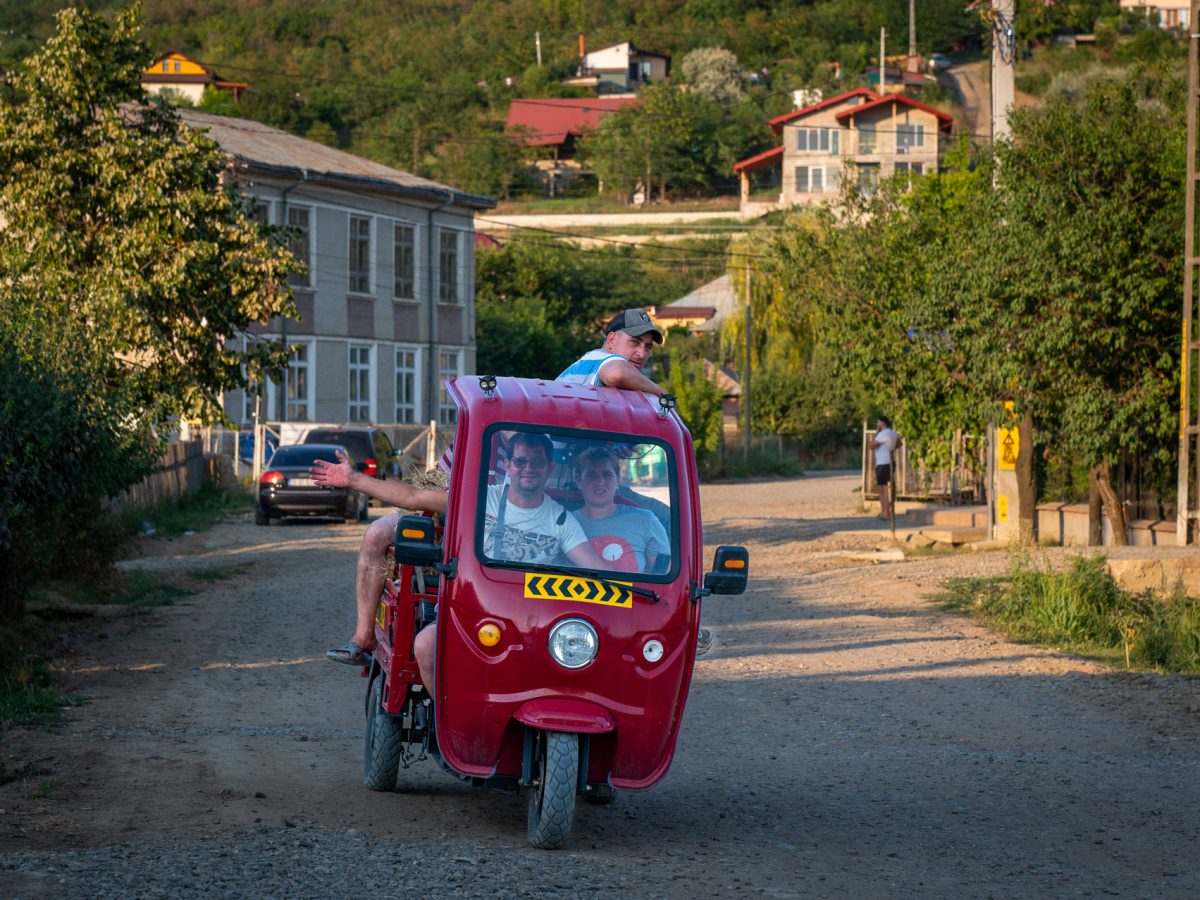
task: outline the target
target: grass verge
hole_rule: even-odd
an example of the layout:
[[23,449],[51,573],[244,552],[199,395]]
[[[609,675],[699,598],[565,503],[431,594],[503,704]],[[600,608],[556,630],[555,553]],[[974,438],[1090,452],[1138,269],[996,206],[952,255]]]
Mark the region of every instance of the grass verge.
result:
[[1104,557],[1073,557],[1066,571],[1056,572],[1036,565],[1026,554],[1015,554],[1010,575],[996,578],[963,578],[947,581],[947,592],[937,599],[948,609],[969,613],[1015,640],[1079,653],[1113,666],[1200,676],[1200,601],[1186,597],[1181,590],[1163,599],[1148,593],[1133,595],[1121,590],[1104,568]]

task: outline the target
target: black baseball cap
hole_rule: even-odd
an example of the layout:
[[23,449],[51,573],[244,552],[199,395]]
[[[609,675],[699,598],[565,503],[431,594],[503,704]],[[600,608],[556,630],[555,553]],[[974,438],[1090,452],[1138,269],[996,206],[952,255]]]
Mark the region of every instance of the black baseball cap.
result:
[[624,331],[635,338],[648,333],[652,334],[654,343],[660,345],[664,344],[664,336],[644,309],[636,308],[626,310],[614,316],[608,323],[605,329],[606,335],[619,331]]

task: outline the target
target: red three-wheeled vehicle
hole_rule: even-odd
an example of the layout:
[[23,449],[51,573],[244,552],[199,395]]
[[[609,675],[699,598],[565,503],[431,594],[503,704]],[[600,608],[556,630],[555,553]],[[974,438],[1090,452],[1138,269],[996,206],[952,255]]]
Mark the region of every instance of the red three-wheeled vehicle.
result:
[[[458,408],[447,512],[443,522],[419,514],[401,518],[394,545],[395,563],[376,612],[377,645],[368,668],[364,782],[374,790],[394,790],[400,767],[430,757],[452,774],[480,785],[529,792],[528,838],[535,847],[560,848],[569,835],[576,797],[610,801],[614,790],[645,790],[663,778],[671,762],[695,661],[702,598],[710,593],[739,594],[745,590],[749,555],[742,547],[717,547],[712,570],[704,571],[697,471],[691,437],[667,397],[558,382],[484,376],[450,379],[446,389]],[[434,622],[436,652],[432,684],[423,684],[413,649],[414,635]]]

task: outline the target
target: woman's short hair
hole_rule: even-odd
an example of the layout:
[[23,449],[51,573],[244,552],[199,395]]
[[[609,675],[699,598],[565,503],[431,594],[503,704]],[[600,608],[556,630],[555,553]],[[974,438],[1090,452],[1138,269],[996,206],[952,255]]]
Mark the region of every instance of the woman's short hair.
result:
[[589,463],[598,462],[611,464],[619,480],[620,474],[619,456],[608,448],[601,446],[593,446],[581,452],[575,457],[573,470],[577,476]]

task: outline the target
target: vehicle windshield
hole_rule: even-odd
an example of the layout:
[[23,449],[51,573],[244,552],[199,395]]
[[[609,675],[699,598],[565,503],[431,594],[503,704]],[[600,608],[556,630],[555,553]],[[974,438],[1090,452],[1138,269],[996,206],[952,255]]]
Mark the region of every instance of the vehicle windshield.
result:
[[674,455],[666,445],[634,437],[557,429],[550,432],[533,432],[518,426],[498,426],[487,431],[480,484],[481,498],[476,534],[477,550],[484,563],[567,566],[615,579],[666,580],[675,569],[674,552],[677,518],[674,508]]

